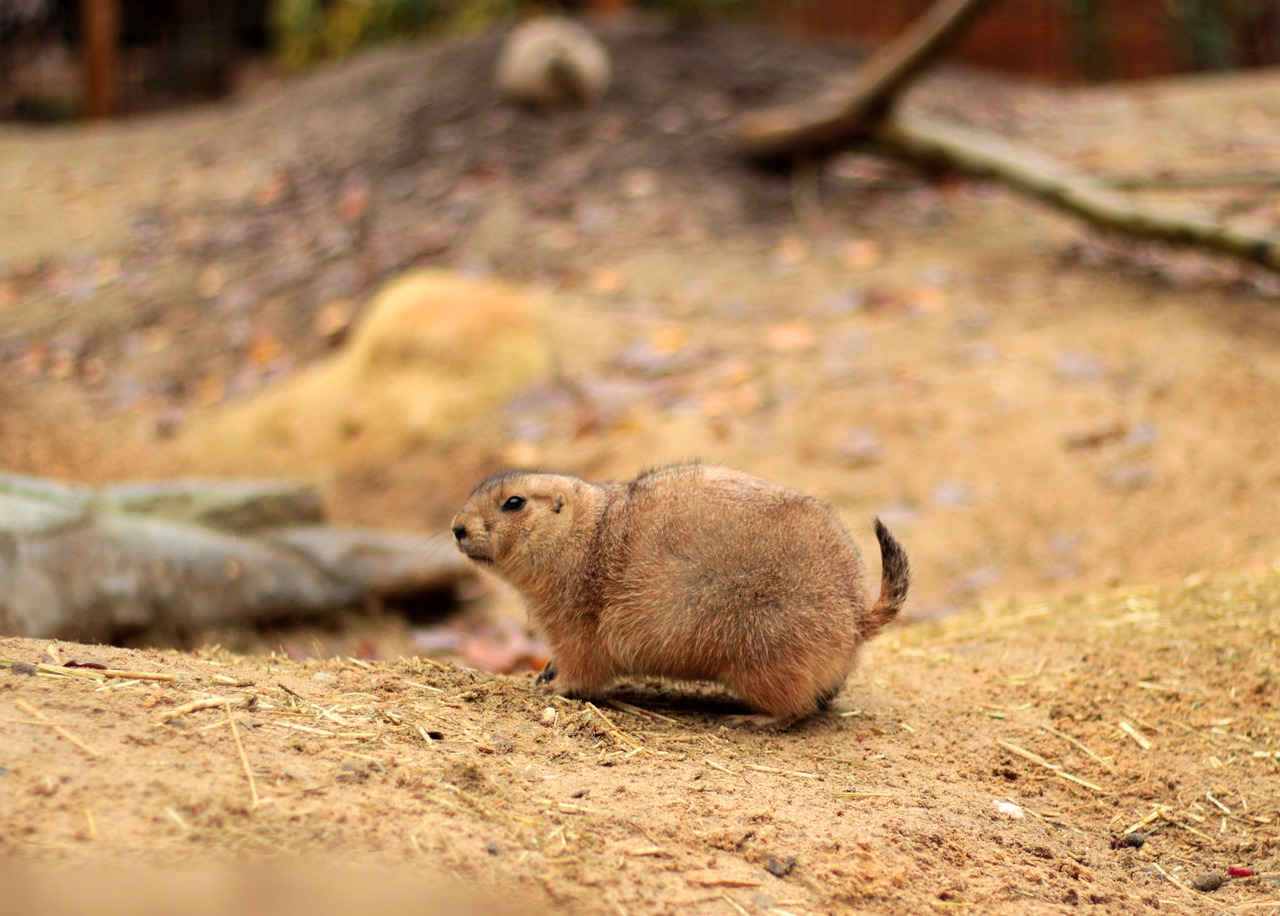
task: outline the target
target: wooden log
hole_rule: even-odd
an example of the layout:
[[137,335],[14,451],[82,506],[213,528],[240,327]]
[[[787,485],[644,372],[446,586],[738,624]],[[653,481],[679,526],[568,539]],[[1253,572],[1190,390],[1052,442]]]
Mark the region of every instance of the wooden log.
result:
[[759,161],[774,161],[822,154],[845,146],[869,132],[890,109],[897,96],[932,62],[947,53],[964,33],[997,0],[939,0],[901,34],[871,55],[844,85],[805,102],[768,109],[743,116],[738,127],[739,140],[748,156]]

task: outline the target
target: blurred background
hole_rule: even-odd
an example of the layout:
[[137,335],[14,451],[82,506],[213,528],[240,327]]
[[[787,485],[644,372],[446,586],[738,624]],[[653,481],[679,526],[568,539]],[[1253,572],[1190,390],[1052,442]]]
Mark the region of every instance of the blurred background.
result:
[[[108,116],[142,112],[231,93],[277,69],[296,70],[345,56],[364,46],[431,35],[467,34],[545,9],[564,10],[603,19],[643,8],[688,17],[731,14],[769,24],[799,41],[875,45],[897,33],[928,5],[924,0],[589,0],[561,5],[505,0],[20,0],[0,2],[0,118],[41,120]],[[1018,0],[991,11],[964,41],[957,55],[959,60],[1029,77],[1067,82],[1134,79],[1194,71],[1271,65],[1280,61],[1280,5],[1272,0]]]
[[[549,467],[590,479],[629,479],[645,467],[698,458],[772,478],[831,502],[862,545],[879,514],[907,546],[918,574],[907,617],[932,619],[976,604],[1013,602],[1269,565],[1280,552],[1273,497],[1280,480],[1280,284],[1273,241],[1280,232],[1280,3],[1266,0],[1008,0],[985,10],[946,60],[935,61],[896,103],[901,117],[952,125],[1042,175],[1241,238],[1234,255],[1139,237],[1128,226],[1094,226],[983,173],[856,137],[830,153],[763,168],[743,151],[741,124],[755,112],[814,101],[920,17],[930,4],[903,0],[602,0],[557,6],[498,0],[0,1],[0,471],[59,484],[0,483],[44,527],[10,532],[62,558],[30,600],[42,626],[0,604],[0,628],[15,634],[285,651],[292,656],[442,654],[494,671],[538,668],[546,653],[528,634],[519,600],[471,572],[449,543],[394,540],[441,535],[476,482],[507,467]],[[94,505],[175,506],[174,492],[114,491],[115,482],[196,477],[285,479],[283,489],[204,492],[270,507],[181,568],[248,569],[242,536],[270,524],[357,526],[361,532],[316,546],[309,531],[285,539],[330,559],[306,593],[228,596],[225,575],[177,589],[149,576],[145,550],[174,543],[131,515],[131,537],[63,544],[64,520]],[[501,75],[526,27],[553,20],[565,27],[587,75],[569,100],[541,101]],[[106,590],[123,551],[138,560],[130,599]],[[245,515],[204,504],[200,520]],[[342,569],[356,577],[318,599]]]

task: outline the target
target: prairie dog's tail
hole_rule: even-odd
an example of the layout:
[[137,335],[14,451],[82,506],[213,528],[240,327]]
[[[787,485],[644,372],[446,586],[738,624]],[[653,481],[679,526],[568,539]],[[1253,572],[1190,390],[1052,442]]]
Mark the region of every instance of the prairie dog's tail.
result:
[[911,577],[909,561],[905,550],[877,517],[874,522],[876,535],[880,546],[882,561],[881,590],[877,601],[867,612],[864,622],[863,632],[865,637],[871,637],[897,616],[906,599]]

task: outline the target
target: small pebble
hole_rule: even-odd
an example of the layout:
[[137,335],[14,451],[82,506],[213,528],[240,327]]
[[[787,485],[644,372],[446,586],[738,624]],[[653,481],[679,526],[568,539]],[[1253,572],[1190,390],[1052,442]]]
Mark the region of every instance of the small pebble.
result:
[[541,715],[540,721],[545,726],[550,726],[555,724],[557,718],[557,714],[555,709],[551,707],[545,707]]
[[1192,886],[1197,890],[1202,892],[1209,893],[1217,890],[1223,882],[1222,876],[1214,873],[1204,873],[1195,877],[1192,882]]
[[1111,845],[1112,849],[1125,848],[1141,848],[1144,844],[1146,839],[1145,835],[1139,832],[1135,832],[1126,835],[1121,838],[1112,840]]
[[767,856],[765,863],[765,868],[768,872],[776,877],[781,878],[785,877],[792,872],[796,864],[796,858],[793,856],[787,856],[780,859],[773,856]]
[[1007,802],[1000,802],[997,806],[997,813],[1002,816],[1011,819],[1020,819],[1024,817],[1023,809],[1015,803]]
[[38,669],[31,663],[20,661],[15,661],[11,667],[12,674],[20,675],[35,676]]

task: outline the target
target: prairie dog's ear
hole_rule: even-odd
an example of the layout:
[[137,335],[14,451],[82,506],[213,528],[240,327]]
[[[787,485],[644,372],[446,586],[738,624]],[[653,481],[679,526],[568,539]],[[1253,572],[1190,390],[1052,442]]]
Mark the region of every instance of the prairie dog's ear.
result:
[[553,496],[552,503],[552,511],[558,514],[562,509],[565,504],[566,499],[563,493],[558,492]]

